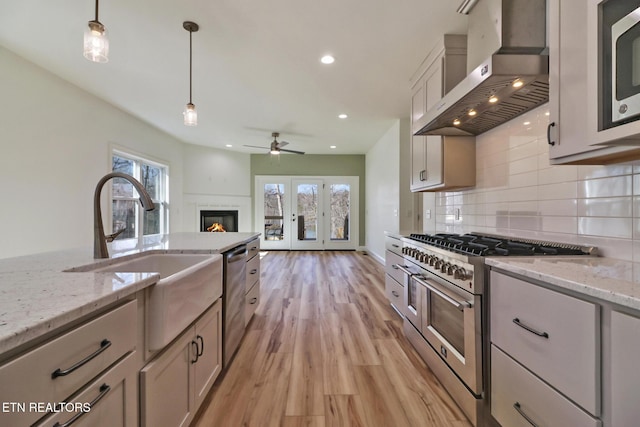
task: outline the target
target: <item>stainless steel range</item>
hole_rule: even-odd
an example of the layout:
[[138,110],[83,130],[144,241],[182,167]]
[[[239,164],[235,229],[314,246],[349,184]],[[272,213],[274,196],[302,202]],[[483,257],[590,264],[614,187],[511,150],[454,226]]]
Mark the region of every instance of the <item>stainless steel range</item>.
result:
[[404,317],[404,333],[441,382],[475,426],[490,425],[488,402],[488,364],[486,335],[488,314],[487,306],[488,276],[485,266],[485,257],[522,256],[569,256],[596,255],[596,248],[475,233],[462,235],[452,234],[412,234],[401,239],[401,244],[388,245],[387,249],[402,257],[392,268],[403,272],[403,292],[402,307],[397,307]]

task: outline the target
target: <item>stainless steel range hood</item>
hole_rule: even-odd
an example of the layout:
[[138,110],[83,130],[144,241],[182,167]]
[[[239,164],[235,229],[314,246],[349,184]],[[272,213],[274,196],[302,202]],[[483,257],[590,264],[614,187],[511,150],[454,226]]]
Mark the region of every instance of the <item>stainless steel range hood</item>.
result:
[[[472,9],[469,15],[468,51],[467,76],[417,122],[412,130],[415,135],[478,135],[546,102],[548,98],[548,57],[546,53],[546,0],[480,0]],[[470,10],[468,0],[459,9]]]

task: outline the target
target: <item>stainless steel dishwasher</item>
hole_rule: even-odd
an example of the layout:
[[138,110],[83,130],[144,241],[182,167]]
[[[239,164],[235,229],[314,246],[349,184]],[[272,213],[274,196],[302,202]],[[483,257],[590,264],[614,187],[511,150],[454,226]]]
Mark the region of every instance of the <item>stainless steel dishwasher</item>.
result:
[[224,259],[223,274],[224,278],[223,297],[223,311],[224,315],[223,330],[224,345],[223,346],[223,365],[225,370],[231,360],[244,334],[245,328],[245,315],[244,317],[245,303],[246,267],[247,249],[246,245],[242,245],[224,253]]

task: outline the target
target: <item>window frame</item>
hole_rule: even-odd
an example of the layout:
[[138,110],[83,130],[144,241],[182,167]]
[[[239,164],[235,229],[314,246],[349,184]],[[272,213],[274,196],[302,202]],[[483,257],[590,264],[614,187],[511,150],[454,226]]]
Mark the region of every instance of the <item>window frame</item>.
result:
[[149,158],[149,156],[139,154],[135,154],[130,151],[119,148],[112,148],[109,159],[109,167],[113,173],[113,161],[114,157],[122,158],[133,162],[133,177],[140,182],[142,182],[142,169],[144,165],[158,168],[160,171],[158,197],[152,199],[154,203],[156,210],[159,210],[160,218],[160,228],[159,233],[148,234],[144,234],[144,212],[140,203],[137,191],[133,188],[134,195],[132,197],[114,196],[113,185],[114,179],[111,180],[109,188],[109,220],[113,230],[114,218],[113,204],[114,200],[134,201],[135,228],[133,237],[124,237],[121,235],[116,238],[117,240],[132,239],[142,240],[144,237],[161,235],[169,233],[169,165],[159,160]]

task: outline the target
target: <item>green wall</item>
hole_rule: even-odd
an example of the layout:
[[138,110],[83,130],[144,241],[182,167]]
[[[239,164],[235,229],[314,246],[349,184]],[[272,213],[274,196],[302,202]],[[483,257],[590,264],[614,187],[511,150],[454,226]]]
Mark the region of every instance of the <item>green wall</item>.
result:
[[255,214],[255,175],[291,176],[359,176],[359,246],[365,246],[365,173],[366,166],[365,155],[307,155],[284,154],[276,156],[261,154],[251,154],[251,190],[253,214]]

